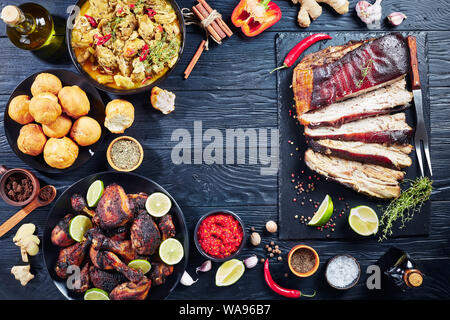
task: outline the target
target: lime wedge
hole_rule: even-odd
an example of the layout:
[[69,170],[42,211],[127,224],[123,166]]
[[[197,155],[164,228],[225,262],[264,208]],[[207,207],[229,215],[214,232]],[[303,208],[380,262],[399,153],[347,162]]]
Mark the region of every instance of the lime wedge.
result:
[[109,297],[108,293],[106,291],[96,288],[91,288],[86,291],[84,295],[84,300],[110,300]]
[[146,201],[146,209],[149,214],[155,217],[161,217],[168,213],[171,208],[172,204],[170,198],[166,195],[162,193],[158,192],[155,192],[148,197]]
[[104,183],[100,180],[95,180],[90,186],[87,192],[86,200],[89,207],[96,207],[103,193],[104,189]]
[[331,197],[327,194],[316,212],[313,217],[308,224],[310,226],[322,226],[326,224],[330,219],[333,213],[333,203]]
[[348,219],[350,227],[358,234],[364,236],[368,236],[376,234],[378,230],[379,221],[376,212],[371,208],[367,206],[359,206],[351,209],[350,212],[349,219]]
[[128,266],[133,269],[142,271],[143,275],[144,274],[148,273],[151,269],[151,264],[147,260],[141,259],[136,259],[129,262]]
[[173,265],[179,263],[182,259],[184,255],[184,249],[182,245],[177,239],[173,238],[169,238],[164,241],[160,244],[159,251],[159,255],[162,261],[167,264],[169,265]]
[[93,227],[91,220],[87,217],[83,215],[76,215],[70,222],[69,229],[69,233],[72,239],[78,242],[81,242],[87,230]]
[[236,259],[232,259],[225,262],[221,265],[217,271],[216,276],[216,286],[229,286],[237,282],[241,278],[245,271],[245,267],[242,261]]

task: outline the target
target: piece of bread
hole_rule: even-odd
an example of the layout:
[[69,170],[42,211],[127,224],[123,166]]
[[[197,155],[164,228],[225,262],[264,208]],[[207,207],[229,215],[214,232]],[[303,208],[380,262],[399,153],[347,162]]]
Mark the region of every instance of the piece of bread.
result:
[[35,96],[41,93],[48,92],[57,95],[62,88],[62,84],[59,78],[52,74],[46,73],[40,73],[36,78],[33,83],[31,87],[31,92],[33,96]]
[[134,106],[130,102],[123,100],[119,99],[115,99],[108,103],[105,110],[106,116],[104,124],[112,133],[124,133],[125,129],[130,127],[134,121]]
[[33,116],[30,114],[29,110],[30,98],[26,95],[20,95],[15,97],[14,97],[9,105],[8,111],[8,115],[9,115],[11,119],[23,125],[33,122],[34,120]]
[[17,141],[17,145],[20,151],[24,153],[32,156],[36,156],[42,153],[46,144],[47,139],[42,130],[41,126],[37,124],[27,124],[21,128]]
[[44,134],[48,137],[53,138],[61,138],[65,136],[69,133],[72,126],[72,122],[70,118],[65,115],[60,115],[54,122],[42,126]]
[[58,98],[51,93],[42,93],[33,97],[30,102],[29,107],[29,112],[36,122],[43,124],[49,124],[53,122],[61,115],[62,111],[61,107],[58,102]]
[[169,91],[160,88],[156,86],[152,88],[151,95],[151,103],[154,108],[160,111],[164,114],[168,114],[175,110],[175,98],[176,98],[175,94]]
[[64,169],[70,167],[74,163],[78,156],[79,148],[77,144],[67,137],[65,137],[58,139],[54,138],[50,138],[47,142],[44,148],[44,159],[48,165],[54,168],[60,169]]
[[70,136],[78,145],[83,146],[88,146],[93,144],[97,142],[100,138],[102,133],[100,124],[96,120],[92,118],[87,116],[83,116],[76,120],[72,127],[70,131]]
[[90,110],[90,103],[88,98],[85,92],[81,88],[77,86],[73,86],[69,87],[68,86],[61,89],[58,95],[63,111],[70,117],[76,119],[80,117],[88,114]]

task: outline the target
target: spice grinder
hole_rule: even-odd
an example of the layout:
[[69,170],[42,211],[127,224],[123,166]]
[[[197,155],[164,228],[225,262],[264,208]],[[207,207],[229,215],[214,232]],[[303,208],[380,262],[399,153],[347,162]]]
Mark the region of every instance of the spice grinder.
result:
[[[0,176],[1,174],[0,183],[0,194],[3,200],[8,204],[14,206],[24,206],[28,204],[37,197],[40,189],[40,183],[37,177],[30,171],[25,169],[17,168],[10,169],[0,164]],[[7,182],[9,178],[15,176],[19,177],[21,176],[27,178],[31,181],[32,190],[28,197],[24,200],[18,201],[14,201],[7,193]],[[25,191],[21,185],[18,185],[15,190],[12,190],[13,194],[15,192],[19,193]]]

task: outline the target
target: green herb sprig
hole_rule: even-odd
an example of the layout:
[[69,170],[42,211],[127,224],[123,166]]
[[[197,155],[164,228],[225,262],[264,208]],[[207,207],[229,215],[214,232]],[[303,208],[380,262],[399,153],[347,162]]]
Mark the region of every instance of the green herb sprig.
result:
[[378,241],[380,242],[384,240],[394,232],[392,230],[394,222],[400,220],[401,224],[400,229],[404,228],[407,222],[411,221],[415,213],[418,213],[423,204],[430,198],[432,190],[432,183],[434,182],[427,177],[423,177],[409,182],[412,182],[408,189],[402,192],[400,196],[392,201],[386,209],[381,217],[379,225],[383,227],[382,233]]
[[357,88],[360,88],[363,83],[364,80],[367,76],[372,66],[374,61],[373,59],[369,59],[366,66],[360,68],[361,72],[362,79],[360,79],[356,85]]

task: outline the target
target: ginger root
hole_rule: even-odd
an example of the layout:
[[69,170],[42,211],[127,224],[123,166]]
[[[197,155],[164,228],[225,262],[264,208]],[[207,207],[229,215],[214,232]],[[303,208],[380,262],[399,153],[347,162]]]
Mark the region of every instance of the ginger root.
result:
[[333,8],[338,14],[346,14],[349,10],[349,0],[291,0],[293,4],[298,4],[302,5],[298,14],[297,20],[301,28],[302,27],[309,27],[311,20],[316,20],[322,13],[322,8],[318,3],[323,3],[327,4]]
[[35,225],[31,223],[27,223],[22,225],[18,230],[16,234],[13,239],[15,244],[20,247],[22,259],[23,262],[28,262],[28,255],[33,256],[38,254],[40,241],[36,235],[33,235],[36,229]]
[[19,280],[22,286],[26,286],[28,282],[34,278],[34,275],[30,273],[30,265],[25,265],[27,266],[13,266],[11,270],[11,274],[13,274],[16,280]]

